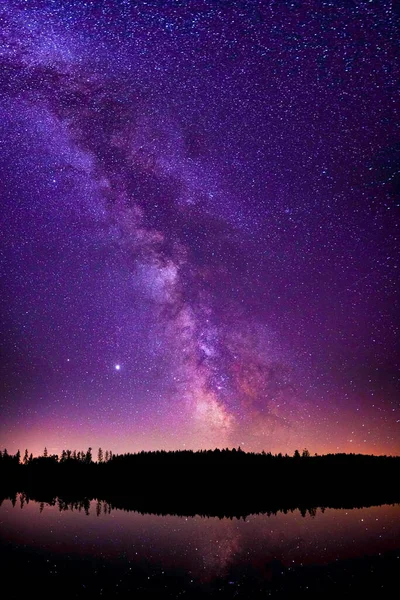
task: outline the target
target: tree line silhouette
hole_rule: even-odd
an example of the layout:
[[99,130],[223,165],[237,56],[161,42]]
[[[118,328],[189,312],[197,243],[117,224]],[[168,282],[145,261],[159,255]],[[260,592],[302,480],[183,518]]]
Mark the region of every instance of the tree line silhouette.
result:
[[301,454],[297,449],[293,456],[278,454],[245,452],[240,447],[234,449],[159,451],[118,454],[100,448],[94,461],[91,447],[87,451],[63,450],[60,456],[49,453],[46,448],[41,456],[33,457],[26,449],[22,461],[20,451],[12,456],[6,450],[0,451],[0,488],[5,492],[24,492],[32,497],[48,497],[100,498],[117,507],[125,507],[142,512],[217,515],[241,515],[278,509],[315,506],[346,507],[400,502],[400,457],[348,454],[311,455],[306,448]]

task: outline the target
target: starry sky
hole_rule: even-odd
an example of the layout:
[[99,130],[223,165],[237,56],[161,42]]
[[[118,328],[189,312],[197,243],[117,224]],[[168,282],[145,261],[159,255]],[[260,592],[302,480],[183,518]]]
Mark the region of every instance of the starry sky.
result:
[[396,46],[398,27],[392,1],[122,0],[3,0],[0,7],[0,219],[1,351],[0,448],[61,453],[62,448],[106,447],[118,452],[158,449],[236,447],[254,451],[289,452],[306,447],[312,452],[400,453],[400,405],[398,327],[398,175],[399,155]]

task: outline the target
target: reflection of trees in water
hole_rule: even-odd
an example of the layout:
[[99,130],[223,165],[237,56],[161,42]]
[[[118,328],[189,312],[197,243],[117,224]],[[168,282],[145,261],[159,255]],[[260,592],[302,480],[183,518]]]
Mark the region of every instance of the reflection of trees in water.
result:
[[327,506],[312,506],[272,507],[250,513],[236,514],[216,514],[212,512],[199,514],[195,512],[179,513],[181,512],[146,510],[135,508],[134,502],[127,498],[125,502],[119,498],[117,502],[98,498],[91,498],[87,497],[76,499],[69,499],[59,496],[44,498],[30,495],[26,492],[14,492],[0,495],[0,507],[5,499],[10,500],[14,508],[18,503],[21,509],[31,501],[37,502],[41,513],[47,507],[57,507],[60,512],[71,511],[83,512],[88,515],[93,512],[98,516],[109,514],[114,510],[121,510],[143,515],[148,514],[159,516],[165,516],[169,515],[181,517],[215,517],[221,519],[237,520],[245,519],[251,515],[259,515],[272,516],[280,513],[285,514],[299,512],[303,518],[315,518],[318,512],[324,513],[326,508],[345,509],[366,508],[372,506],[381,506],[385,504],[393,506],[399,504],[394,502],[355,504],[333,505]]
[[[67,500],[61,497],[57,497],[39,502],[40,513],[47,507],[52,507],[57,506],[59,512],[72,511],[83,512],[87,515],[91,513],[92,504],[94,504],[96,516],[100,516],[102,514],[110,514],[112,507],[107,501],[98,499],[95,501],[88,498],[85,498],[77,500]],[[30,499],[28,495],[24,492],[22,492],[10,498],[15,507],[17,495],[19,497],[21,510],[24,507],[25,503],[28,504]],[[37,501],[36,499],[32,498],[32,500]]]

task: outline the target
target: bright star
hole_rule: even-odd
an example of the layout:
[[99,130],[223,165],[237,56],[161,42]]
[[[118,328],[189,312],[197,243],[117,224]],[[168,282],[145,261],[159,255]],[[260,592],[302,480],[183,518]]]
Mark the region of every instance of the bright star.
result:
[[116,364],[115,367],[116,370],[119,371],[121,367],[121,365],[120,364]]

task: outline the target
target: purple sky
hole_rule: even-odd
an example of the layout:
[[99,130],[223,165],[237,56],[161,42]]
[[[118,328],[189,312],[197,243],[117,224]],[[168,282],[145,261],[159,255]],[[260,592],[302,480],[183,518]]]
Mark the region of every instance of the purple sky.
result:
[[245,450],[333,452],[400,453],[398,313],[398,173],[399,155],[396,46],[398,31],[392,2],[243,1],[3,1],[0,8],[0,196],[1,354],[0,447],[34,451],[103,446],[118,452],[146,449],[242,446]]

